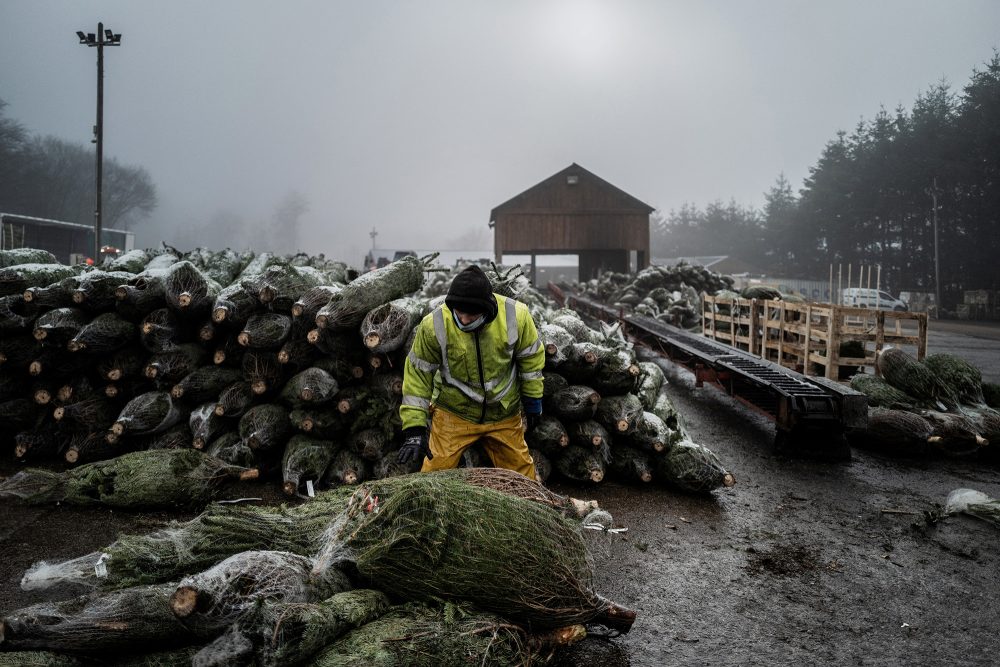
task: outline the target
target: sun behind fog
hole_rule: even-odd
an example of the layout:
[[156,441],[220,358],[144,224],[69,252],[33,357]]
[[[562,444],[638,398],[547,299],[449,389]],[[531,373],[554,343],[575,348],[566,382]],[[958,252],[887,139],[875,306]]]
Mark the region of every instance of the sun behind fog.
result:
[[624,45],[624,21],[617,3],[598,0],[552,0],[533,4],[532,17],[536,44],[547,62],[565,67],[567,74],[598,74],[613,67],[617,54]]

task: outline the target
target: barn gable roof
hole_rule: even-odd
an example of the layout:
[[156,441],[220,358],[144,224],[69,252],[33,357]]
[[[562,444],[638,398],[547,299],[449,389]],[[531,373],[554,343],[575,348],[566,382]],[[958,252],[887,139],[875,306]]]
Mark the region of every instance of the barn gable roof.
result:
[[576,175],[583,182],[588,181],[594,185],[614,192],[621,196],[627,208],[634,208],[648,214],[653,212],[655,208],[645,203],[575,163],[571,165],[508,200],[492,209],[490,216],[491,227],[495,221],[498,213],[508,209],[515,208],[520,204],[530,199],[532,195],[540,191],[559,186],[565,185],[567,176]]

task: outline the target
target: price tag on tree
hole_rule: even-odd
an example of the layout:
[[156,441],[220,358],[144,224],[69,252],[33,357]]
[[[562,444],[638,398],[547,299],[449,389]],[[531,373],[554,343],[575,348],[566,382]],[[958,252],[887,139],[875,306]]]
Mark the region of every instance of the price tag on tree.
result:
[[102,553],[95,565],[95,573],[96,577],[101,578],[106,578],[108,575],[108,571],[105,562],[111,556]]

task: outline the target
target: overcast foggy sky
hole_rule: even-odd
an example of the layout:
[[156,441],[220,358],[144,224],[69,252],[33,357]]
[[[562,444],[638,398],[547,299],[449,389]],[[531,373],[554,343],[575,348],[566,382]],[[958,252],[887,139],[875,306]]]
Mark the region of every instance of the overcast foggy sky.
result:
[[105,50],[105,155],[147,168],[159,190],[160,207],[137,232],[140,246],[170,240],[175,226],[198,227],[223,208],[251,219],[267,219],[286,192],[297,189],[310,201],[302,232],[303,248],[359,264],[376,226],[380,247],[435,247],[474,229],[486,229],[491,208],[574,162],[660,210],[720,199],[758,206],[781,171],[797,190],[827,141],[885,107],[906,106],[943,76],[957,92],[1000,43],[1000,2],[903,0],[704,2],[560,0],[434,1],[205,1],[0,0],[0,97],[9,103],[6,113],[34,132],[86,143],[94,122],[96,53],[76,42],[75,31],[94,32],[98,21],[123,34],[123,46]]

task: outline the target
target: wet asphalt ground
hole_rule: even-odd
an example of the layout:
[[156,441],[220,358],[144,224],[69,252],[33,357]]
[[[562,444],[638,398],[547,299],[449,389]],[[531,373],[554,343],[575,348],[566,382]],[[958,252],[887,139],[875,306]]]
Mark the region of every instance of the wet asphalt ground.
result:
[[[737,478],[737,485],[703,498],[656,487],[638,491],[612,483],[588,489],[555,484],[558,491],[596,498],[628,531],[617,536],[601,534],[590,536],[597,568],[597,591],[640,612],[631,633],[613,640],[588,640],[564,656],[562,665],[1000,665],[1000,618],[997,613],[1000,528],[962,514],[929,523],[923,513],[938,511],[953,488],[972,488],[1000,498],[1000,469],[974,461],[946,459],[898,460],[854,449],[850,461],[832,462],[777,455],[773,447],[774,423],[709,387],[695,388],[692,374],[666,362],[671,396],[684,418],[693,439],[713,449]],[[986,381],[1000,382],[1000,324],[930,323],[927,351],[955,353],[980,367]]]

